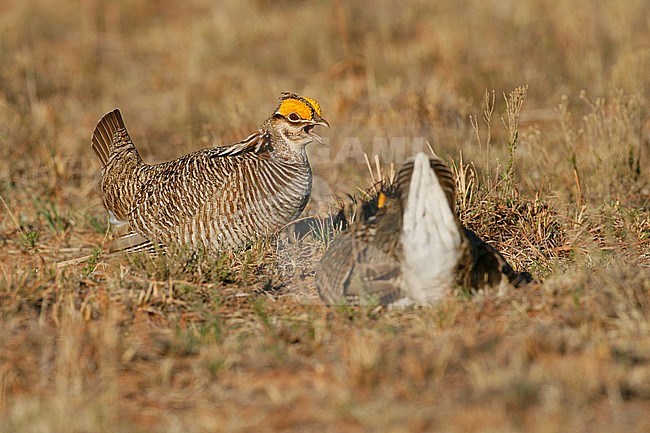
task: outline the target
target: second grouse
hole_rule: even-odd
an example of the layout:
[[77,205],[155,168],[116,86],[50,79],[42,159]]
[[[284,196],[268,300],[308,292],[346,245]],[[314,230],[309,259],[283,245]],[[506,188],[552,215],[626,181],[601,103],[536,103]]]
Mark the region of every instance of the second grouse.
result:
[[511,284],[516,287],[529,282],[532,278],[527,272],[517,274],[497,250],[481,240],[475,233],[461,225],[455,211],[455,178],[447,166],[439,159],[421,152],[403,164],[394,183],[382,185],[382,190],[374,200],[374,206],[368,206],[369,215],[335,238],[317,266],[316,282],[321,296],[327,304],[367,304],[424,305],[436,303],[458,286],[474,289]]

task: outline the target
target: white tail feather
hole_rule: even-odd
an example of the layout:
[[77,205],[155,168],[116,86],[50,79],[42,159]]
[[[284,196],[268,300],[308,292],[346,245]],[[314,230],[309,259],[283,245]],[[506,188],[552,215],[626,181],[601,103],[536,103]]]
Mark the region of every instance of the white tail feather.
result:
[[404,290],[415,303],[431,303],[444,296],[454,280],[453,274],[461,254],[460,248],[462,240],[459,226],[452,208],[434,170],[430,166],[429,156],[421,152],[416,155],[403,221],[403,229],[401,237],[404,253]]

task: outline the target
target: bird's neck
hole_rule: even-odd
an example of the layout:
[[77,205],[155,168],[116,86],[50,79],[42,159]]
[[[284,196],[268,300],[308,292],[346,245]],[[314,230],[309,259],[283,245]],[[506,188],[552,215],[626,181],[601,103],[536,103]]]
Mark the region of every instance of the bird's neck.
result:
[[304,145],[294,143],[281,131],[275,128],[271,127],[270,122],[266,121],[260,130],[262,134],[267,134],[271,151],[271,155],[276,158],[280,159],[289,163],[294,163],[304,165],[308,165],[308,160],[306,151]]

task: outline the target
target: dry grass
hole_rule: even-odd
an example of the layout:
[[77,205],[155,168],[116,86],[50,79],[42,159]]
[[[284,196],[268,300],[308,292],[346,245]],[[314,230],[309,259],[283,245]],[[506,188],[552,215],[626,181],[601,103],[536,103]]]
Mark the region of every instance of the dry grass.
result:
[[[401,6],[382,0],[369,9],[365,2],[170,2],[62,2],[7,0],[0,7],[0,409],[0,432],[278,431],[534,431],[645,432],[650,430],[650,128],[648,113],[650,42],[645,1],[410,2]],[[518,269],[529,268],[545,282],[498,297],[494,292],[449,299],[437,306],[404,311],[320,307],[314,286],[313,269],[331,234],[322,229],[296,243],[291,236],[255,244],[246,252],[208,259],[178,251],[165,257],[110,257],[100,253],[108,243],[106,218],[97,191],[98,168],[88,142],[97,118],[116,105],[122,109],[132,135],[148,162],[163,160],[217,142],[231,142],[247,135],[270,113],[281,90],[295,91],[318,98],[331,125],[328,147],[310,147],[316,181],[306,216],[326,216],[346,194],[370,185],[362,152],[379,154],[386,167],[428,143],[456,167],[462,220],[506,255]]]

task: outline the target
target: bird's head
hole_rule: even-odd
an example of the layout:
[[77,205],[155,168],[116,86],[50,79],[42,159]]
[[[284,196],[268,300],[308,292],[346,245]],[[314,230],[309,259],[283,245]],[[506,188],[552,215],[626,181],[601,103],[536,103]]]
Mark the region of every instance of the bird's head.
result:
[[314,99],[285,92],[280,96],[280,102],[272,117],[272,122],[275,129],[281,133],[287,143],[296,150],[300,150],[309,143],[313,141],[317,141],[323,145],[324,141],[314,130],[316,126],[320,125],[329,127],[329,123],[322,117],[321,109],[319,103]]

